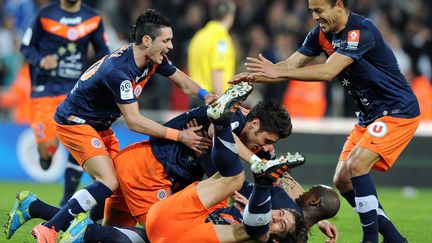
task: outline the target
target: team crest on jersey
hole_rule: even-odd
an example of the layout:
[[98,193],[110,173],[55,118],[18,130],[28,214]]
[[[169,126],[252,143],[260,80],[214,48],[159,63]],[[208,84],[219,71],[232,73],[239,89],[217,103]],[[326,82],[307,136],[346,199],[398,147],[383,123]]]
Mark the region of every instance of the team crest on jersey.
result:
[[132,85],[131,81],[127,80],[124,80],[120,85],[120,96],[122,100],[127,100],[132,99],[134,98],[134,94],[132,89]]
[[384,122],[380,121],[376,121],[368,126],[368,133],[373,136],[376,137],[382,137],[387,134],[388,129],[387,125]]
[[137,98],[141,93],[142,91],[142,87],[138,85],[137,85],[134,90],[134,93]]
[[96,138],[92,138],[91,142],[92,146],[96,148],[100,148],[102,147],[102,143],[100,139]]
[[78,32],[76,28],[70,28],[68,31],[67,35],[69,40],[73,41],[77,39],[78,37]]
[[159,191],[158,189],[157,196],[156,194],[158,200],[161,200],[167,198],[168,194],[167,196],[167,191],[164,189],[160,189]]
[[347,45],[347,49],[356,50],[358,47],[360,40],[360,30],[352,30],[348,32]]

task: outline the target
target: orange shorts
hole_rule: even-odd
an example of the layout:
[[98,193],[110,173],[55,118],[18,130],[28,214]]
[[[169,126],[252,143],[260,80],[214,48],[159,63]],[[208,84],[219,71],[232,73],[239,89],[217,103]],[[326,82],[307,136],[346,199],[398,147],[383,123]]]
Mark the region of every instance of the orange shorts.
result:
[[125,212],[129,212],[139,222],[145,223],[147,213],[152,205],[157,202],[170,196],[172,183],[169,179],[168,175],[164,172],[164,166],[157,160],[153,154],[149,141],[144,141],[127,146],[121,151],[114,160],[114,165],[121,190],[116,190],[111,197],[106,200],[106,209],[111,208]]
[[120,145],[112,129],[108,129],[104,131],[97,131],[91,126],[86,124],[72,125],[62,125],[54,121],[54,129],[57,136],[61,142],[69,151],[81,166],[88,159],[100,155],[106,155],[113,158],[120,152]]
[[380,155],[381,159],[372,167],[375,169],[381,171],[388,171],[392,166],[406,146],[408,145],[419,125],[419,117],[411,118],[401,118],[385,116],[376,120],[371,124],[364,128],[357,124],[355,126],[348,137],[341,154],[338,160],[346,160],[349,154],[356,145],[366,148]]
[[151,243],[174,242],[219,242],[217,235],[212,223],[204,223],[208,215],[215,210],[226,206],[225,201],[215,205],[208,209],[203,206],[197,194],[196,188],[197,182],[195,182],[181,191],[176,193],[168,199],[157,202],[151,207],[147,215],[146,228],[147,234]]
[[47,97],[31,98],[31,126],[34,130],[37,143],[41,143],[53,140],[57,137],[56,136],[54,131],[53,118],[54,120],[54,115],[59,104],[65,99],[66,95],[60,95],[62,96]]

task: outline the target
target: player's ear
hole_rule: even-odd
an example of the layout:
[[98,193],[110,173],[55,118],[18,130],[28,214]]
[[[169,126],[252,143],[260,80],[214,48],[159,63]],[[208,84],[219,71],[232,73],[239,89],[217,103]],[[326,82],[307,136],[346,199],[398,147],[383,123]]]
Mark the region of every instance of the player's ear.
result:
[[147,48],[151,45],[152,41],[152,38],[148,35],[144,35],[142,38],[142,44]]
[[321,198],[315,195],[314,195],[310,198],[309,203],[309,205],[315,207],[319,205],[321,200]]
[[259,118],[255,118],[252,120],[252,124],[255,129],[259,130],[260,128],[260,119]]

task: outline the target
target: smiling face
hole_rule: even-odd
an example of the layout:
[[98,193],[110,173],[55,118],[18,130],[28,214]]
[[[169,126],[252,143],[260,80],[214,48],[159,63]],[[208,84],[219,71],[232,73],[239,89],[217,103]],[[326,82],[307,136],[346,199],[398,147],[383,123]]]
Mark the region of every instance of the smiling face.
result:
[[171,27],[162,27],[160,30],[160,34],[153,39],[152,40],[150,36],[146,36],[148,40],[143,40],[148,42],[147,56],[150,60],[151,62],[159,64],[162,62],[164,55],[173,49],[172,39],[173,37],[173,33]]
[[261,130],[260,129],[260,123],[259,119],[256,118],[251,121],[247,122],[247,123],[240,136],[240,138],[244,144],[245,144],[248,149],[255,153],[262,149],[264,145],[270,145],[275,143],[280,139],[278,135],[276,134]]
[[325,33],[336,33],[342,29],[345,24],[346,23],[342,23],[342,14],[348,14],[341,1],[341,0],[336,1],[336,3],[333,7],[329,1],[330,0],[308,0],[309,8],[312,15],[313,20],[319,23],[321,30]]

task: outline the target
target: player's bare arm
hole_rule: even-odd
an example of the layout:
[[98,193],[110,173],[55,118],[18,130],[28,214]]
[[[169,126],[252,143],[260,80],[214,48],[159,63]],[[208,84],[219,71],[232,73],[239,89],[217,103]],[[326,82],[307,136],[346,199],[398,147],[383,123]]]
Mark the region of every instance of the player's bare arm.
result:
[[[198,93],[201,88],[197,83],[184,73],[181,70],[177,69],[176,72],[167,78],[169,79],[186,94],[195,98],[199,98]],[[208,104],[217,99],[217,96],[213,95],[215,94],[207,93],[204,98],[205,103]]]
[[139,113],[138,102],[134,102],[129,104],[118,104],[122,114],[127,124],[129,129],[141,133],[146,134],[153,137],[164,138],[176,141],[180,141],[193,150],[197,152],[201,152],[211,147],[211,140],[204,137],[198,136],[195,132],[200,130],[203,127],[201,126],[189,128],[185,130],[178,130],[166,127],[150,119],[143,116]]
[[282,79],[289,80],[293,79],[303,81],[330,81],[338,74],[344,69],[352,63],[354,59],[336,52],[328,58],[326,63],[322,64],[313,65],[305,67],[297,68],[291,68],[281,67],[273,64],[265,58],[260,54],[258,58],[254,58],[248,57],[246,64],[248,71],[252,72],[254,76],[263,76],[268,78],[272,80],[276,79],[277,80]]
[[[290,68],[295,68],[302,67],[309,63],[309,62],[315,58],[316,57],[308,56],[304,55],[299,52],[294,52],[290,57],[285,60],[275,64],[275,65],[279,67]],[[286,79],[284,78],[274,79],[263,76],[258,75],[254,75],[251,73],[244,72],[236,75],[229,81],[227,82],[234,84],[245,81],[246,82],[279,82],[286,81]]]

